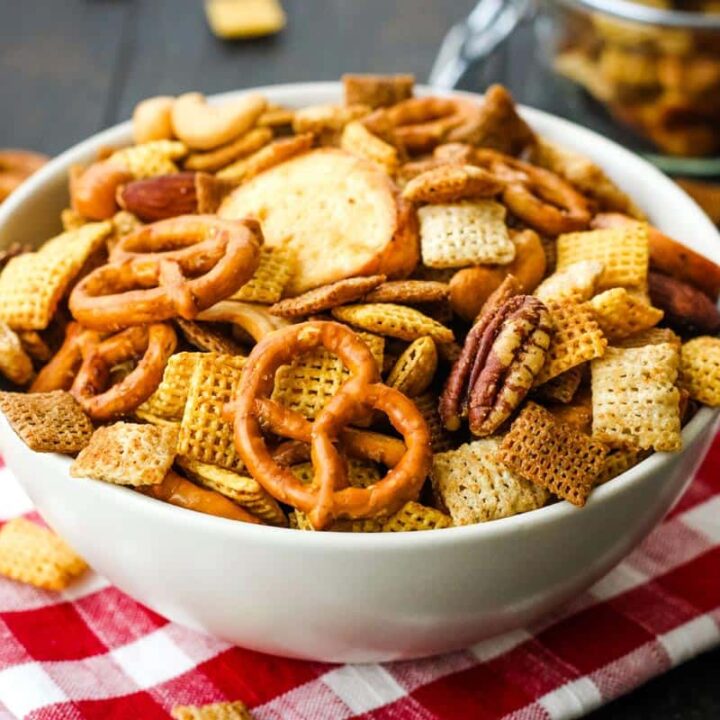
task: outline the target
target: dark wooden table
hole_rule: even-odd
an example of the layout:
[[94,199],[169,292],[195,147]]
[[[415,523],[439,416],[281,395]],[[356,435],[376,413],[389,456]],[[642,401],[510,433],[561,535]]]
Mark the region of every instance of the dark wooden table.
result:
[[[201,0],[0,0],[0,146],[33,148],[53,155],[91,134],[129,116],[135,103],[146,96],[196,90],[210,93],[263,84],[311,80],[334,80],[346,71],[375,72],[405,71],[425,80],[446,28],[470,10],[474,0],[284,0],[289,19],[287,30],[275,37],[235,43],[218,41],[206,27]],[[593,720],[708,720],[720,718],[720,651],[716,650],[680,667],[592,715]],[[526,26],[481,71],[473,71],[462,85],[469,88],[490,80],[504,80],[524,102],[552,107],[552,89],[540,79],[531,31]]]

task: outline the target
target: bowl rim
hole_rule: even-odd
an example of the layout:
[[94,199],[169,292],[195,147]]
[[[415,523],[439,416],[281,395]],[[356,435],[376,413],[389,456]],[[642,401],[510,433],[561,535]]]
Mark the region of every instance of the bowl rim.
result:
[[[656,472],[679,454],[656,452],[623,473],[593,490],[584,509],[562,500],[535,510],[482,523],[452,527],[430,532],[384,533],[305,532],[288,528],[244,523],[191,511],[162,502],[120,486],[89,480],[93,492],[106,493],[108,501],[123,502],[128,511],[143,511],[160,518],[172,519],[203,531],[219,532],[230,537],[247,536],[248,540],[268,539],[280,545],[301,542],[317,548],[334,548],[365,550],[366,546],[404,551],[431,544],[474,542],[488,536],[500,536],[555,522],[574,513],[595,508]],[[0,232],[7,221],[20,206],[59,173],[66,173],[66,168],[76,157],[90,152],[103,145],[111,145],[130,140],[131,121],[125,121],[95,134],[72,146],[54,158],[18,188],[0,207]],[[650,182],[666,186],[668,190],[683,196],[703,216],[710,234],[720,241],[720,234],[697,206],[679,187],[646,161],[625,148],[585,127],[543,111],[519,105],[522,114],[532,122],[533,118],[554,124],[560,129],[568,128],[588,142],[610,148],[636,163],[642,164]],[[243,89],[210,96],[213,103],[249,92],[258,92],[270,95],[289,95],[296,93],[321,95],[338,94],[342,86],[338,81],[279,84]],[[43,466],[54,466],[65,482],[86,482],[81,478],[72,478],[69,474],[70,458],[61,455],[36,453],[25,446],[10,427],[4,415],[0,413],[0,435],[7,434],[26,452],[41,456]],[[720,409],[702,407],[682,430],[683,454],[720,415]],[[477,99],[481,93],[443,90],[420,85],[416,89],[419,95],[430,93],[449,96],[459,96]],[[364,539],[358,543],[357,535],[362,535]]]

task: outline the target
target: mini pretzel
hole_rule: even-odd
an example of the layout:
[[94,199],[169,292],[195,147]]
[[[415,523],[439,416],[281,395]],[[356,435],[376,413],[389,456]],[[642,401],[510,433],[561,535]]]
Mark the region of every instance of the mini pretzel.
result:
[[[82,328],[78,323],[69,323],[63,344],[51,361],[40,372],[29,389],[31,393],[70,390],[89,415],[96,420],[106,420],[132,411],[152,394],[161,381],[165,366],[176,345],[176,334],[167,324],[133,327],[105,339],[98,332]],[[140,361],[134,370],[113,387],[101,393],[100,389],[107,386],[112,368],[124,362],[139,357]]]
[[[233,414],[236,447],[252,476],[274,497],[307,513],[314,527],[322,529],[338,518],[366,518],[395,512],[407,501],[416,497],[429,470],[431,459],[429,431],[414,403],[399,392],[380,383],[377,365],[365,343],[349,328],[332,322],[317,321],[295,325],[276,331],[256,345],[245,366],[232,407],[227,410]],[[276,370],[297,356],[320,346],[337,355],[349,369],[350,377],[330,400],[311,426],[303,416],[270,400]],[[407,449],[384,479],[366,488],[348,487],[346,464],[334,444],[346,424],[371,409],[378,409],[385,413],[396,430],[402,434]],[[275,432],[296,439],[309,440],[316,481],[311,486],[303,485],[288,469],[276,463],[261,434],[261,418],[269,422]]]
[[150,322],[157,322],[179,316],[185,319],[193,319],[203,310],[231,295],[250,279],[259,262],[259,249],[262,242],[257,225],[241,221],[222,220],[210,215],[186,215],[147,225],[121,239],[112,251],[109,263],[93,271],[77,284],[70,297],[70,309],[75,318],[88,328],[109,331]]
[[268,309],[262,306],[241,302],[227,300],[218,303],[198,315],[198,321],[230,323],[243,330],[247,333],[257,342],[270,333],[277,329],[287,326],[289,322],[283,318],[271,315]]
[[506,184],[502,194],[503,201],[513,213],[532,227],[542,233],[553,236],[586,228],[591,220],[590,208],[587,199],[559,176],[552,172],[490,149],[480,148],[473,153],[475,163],[489,170]]
[[410,98],[389,108],[377,110],[362,121],[369,129],[381,135],[389,133],[408,151],[419,152],[430,150],[447,138],[450,132],[462,126],[476,123],[480,110],[479,106],[471,101],[458,98],[432,97]]

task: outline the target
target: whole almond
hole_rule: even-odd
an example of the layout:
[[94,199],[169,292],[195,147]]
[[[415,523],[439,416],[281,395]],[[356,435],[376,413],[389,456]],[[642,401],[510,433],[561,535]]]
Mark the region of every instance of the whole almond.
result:
[[126,210],[132,213],[145,222],[152,222],[185,214],[196,213],[198,208],[198,203],[194,172],[184,172],[153,177],[128,183],[118,190],[118,203]]
[[713,334],[720,330],[720,313],[714,303],[702,292],[691,285],[675,278],[659,273],[651,271],[648,276],[649,294],[653,305],[665,311],[664,321],[669,325],[681,333],[702,333]]

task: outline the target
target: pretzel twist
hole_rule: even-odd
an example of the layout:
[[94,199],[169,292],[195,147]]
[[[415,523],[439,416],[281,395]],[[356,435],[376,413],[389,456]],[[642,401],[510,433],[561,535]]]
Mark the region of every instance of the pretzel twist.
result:
[[[163,323],[132,327],[103,339],[99,332],[82,328],[78,323],[71,323],[67,328],[65,341],[58,352],[39,374],[29,392],[47,392],[60,389],[69,390],[92,419],[98,421],[109,420],[133,411],[152,394],[161,381],[166,364],[176,345],[176,334],[170,326]],[[134,369],[117,383],[111,385],[111,370],[119,365],[130,360],[139,360]]]
[[73,315],[86,328],[108,331],[180,317],[193,320],[202,310],[231,295],[250,279],[259,262],[259,249],[262,241],[257,224],[241,221],[224,220],[208,215],[187,215],[157,222],[142,228],[122,239],[112,251],[109,263],[93,271],[77,284],[70,296],[70,308]]
[[[412,401],[397,391],[381,383],[377,366],[368,348],[352,330],[337,323],[317,321],[295,325],[275,331],[256,345],[246,364],[232,405],[228,410],[233,415],[236,448],[252,475],[274,498],[304,510],[315,528],[322,529],[335,519],[372,517],[394,512],[406,502],[416,497],[429,470],[431,460],[430,439],[426,423]],[[350,371],[350,377],[330,400],[312,424],[300,414],[270,400],[276,370],[297,356],[321,345],[339,357]],[[371,409],[378,409],[385,413],[393,426],[404,437],[405,451],[399,456],[391,451],[387,454],[395,464],[383,479],[366,488],[348,487],[347,466],[336,446],[337,441],[347,437],[345,426]],[[315,479],[311,486],[304,485],[285,467],[279,465],[266,445],[261,430],[261,421],[271,426],[273,432],[310,443]]]
[[591,218],[590,206],[587,199],[577,191],[567,182],[555,173],[522,161],[494,150],[479,147],[473,154],[474,163],[490,171],[506,184],[501,196],[507,207],[518,217],[539,232],[553,236],[563,233],[581,230],[587,227]]

